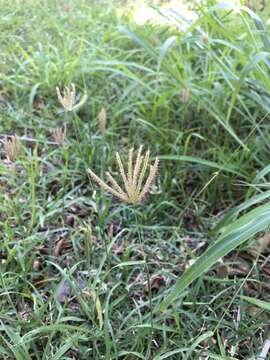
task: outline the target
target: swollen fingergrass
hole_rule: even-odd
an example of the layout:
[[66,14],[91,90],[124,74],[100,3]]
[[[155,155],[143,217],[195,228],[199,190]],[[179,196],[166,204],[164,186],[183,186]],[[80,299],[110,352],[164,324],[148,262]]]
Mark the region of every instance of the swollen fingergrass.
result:
[[3,142],[4,150],[9,161],[14,162],[18,156],[21,148],[21,143],[19,138],[15,135],[16,136],[5,136]]
[[74,83],[72,83],[71,86],[71,88],[65,87],[62,92],[62,94],[59,88],[60,87],[56,87],[57,96],[59,101],[63,108],[65,112],[72,111],[73,108],[75,104],[76,98],[76,88]]
[[59,87],[56,87],[56,91],[58,100],[61,105],[62,105],[64,112],[69,112],[79,110],[85,103],[87,99],[87,94],[84,94],[79,102],[76,105],[76,87],[74,83],[71,83],[71,87],[64,87],[61,94]]
[[106,122],[107,116],[105,108],[102,108],[99,113],[98,115],[99,129],[102,134],[105,134],[106,130]]
[[137,153],[136,161],[133,160],[133,155],[134,149],[129,149],[127,168],[126,172],[119,153],[116,153],[116,158],[119,170],[119,174],[122,180],[123,185],[121,187],[119,184],[109,172],[106,172],[110,185],[107,184],[90,169],[86,169],[93,180],[102,188],[126,203],[137,204],[143,200],[150,188],[156,176],[158,169],[159,159],[156,158],[153,165],[150,165],[148,176],[146,174],[149,162],[149,158],[150,154],[149,149],[143,156],[142,152],[143,146],[140,147]]
[[65,142],[67,133],[67,128],[66,123],[63,128],[55,128],[52,130],[52,134],[55,141],[58,145],[63,146]]

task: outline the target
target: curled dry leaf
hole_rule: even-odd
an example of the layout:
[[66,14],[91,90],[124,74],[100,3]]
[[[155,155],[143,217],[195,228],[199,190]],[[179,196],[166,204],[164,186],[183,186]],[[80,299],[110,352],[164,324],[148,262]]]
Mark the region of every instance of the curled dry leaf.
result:
[[58,242],[57,240],[55,246],[53,250],[53,255],[54,257],[58,257],[60,254],[64,244],[65,240],[65,238],[64,237],[60,237],[60,239],[58,239]]
[[[166,284],[166,280],[165,276],[160,274],[155,274],[157,275],[153,275],[150,280],[150,286],[151,290],[158,291],[160,288],[165,286]],[[148,291],[148,287],[146,290]]]

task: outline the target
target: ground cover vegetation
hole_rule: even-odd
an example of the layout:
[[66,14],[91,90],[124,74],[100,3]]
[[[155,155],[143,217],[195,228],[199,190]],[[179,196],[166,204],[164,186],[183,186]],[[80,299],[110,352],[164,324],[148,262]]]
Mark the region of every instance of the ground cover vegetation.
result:
[[270,5],[263,2],[243,2],[239,5],[214,1],[188,2],[193,17],[176,10],[172,4],[165,9],[163,2],[151,2],[154,18],[141,25],[133,14],[144,4],[137,2],[71,0],[12,1],[0,0],[0,18],[1,40],[0,75],[0,156],[0,359],[72,359],[257,359],[269,335],[269,248],[270,98],[270,30],[267,20],[270,15]]

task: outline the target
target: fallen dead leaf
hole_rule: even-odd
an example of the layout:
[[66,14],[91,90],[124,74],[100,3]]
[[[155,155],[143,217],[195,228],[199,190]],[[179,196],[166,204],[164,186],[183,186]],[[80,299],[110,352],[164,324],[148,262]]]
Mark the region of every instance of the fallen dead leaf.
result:
[[53,250],[53,255],[54,257],[58,257],[60,254],[64,244],[65,240],[65,238],[61,237],[59,237],[61,238],[57,241]]
[[152,276],[150,280],[150,284],[151,290],[157,290],[157,291],[162,287],[166,285],[166,279],[164,275],[158,274],[153,276]]
[[222,264],[216,268],[216,272],[217,276],[221,279],[223,279],[227,278],[230,272],[230,270],[229,266],[225,264]]
[[124,244],[122,243],[120,244],[114,244],[112,247],[112,252],[117,255],[119,255],[123,254],[124,250]]
[[248,250],[248,251],[251,255],[255,257],[265,252],[267,249],[270,250],[270,233],[266,233],[265,235],[257,239],[254,243]]

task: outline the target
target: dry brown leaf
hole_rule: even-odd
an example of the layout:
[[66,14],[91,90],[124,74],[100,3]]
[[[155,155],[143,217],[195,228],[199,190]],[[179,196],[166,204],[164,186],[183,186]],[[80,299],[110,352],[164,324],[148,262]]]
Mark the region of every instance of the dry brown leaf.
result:
[[53,251],[53,255],[54,257],[58,257],[59,256],[64,244],[65,240],[65,238],[61,237],[56,243],[54,248]]
[[112,250],[114,254],[118,255],[122,255],[124,251],[124,244],[122,243],[120,244],[115,244],[112,246]]
[[223,279],[227,278],[230,272],[230,270],[229,266],[225,264],[222,264],[216,268],[216,272],[217,276],[221,279]]
[[270,250],[270,233],[266,233],[265,235],[257,239],[254,243],[249,249],[248,251],[251,255],[255,257],[265,252],[267,249]]
[[166,285],[166,279],[164,275],[158,274],[151,277],[150,284],[151,290],[158,290],[162,287]]

